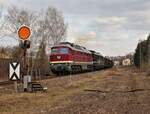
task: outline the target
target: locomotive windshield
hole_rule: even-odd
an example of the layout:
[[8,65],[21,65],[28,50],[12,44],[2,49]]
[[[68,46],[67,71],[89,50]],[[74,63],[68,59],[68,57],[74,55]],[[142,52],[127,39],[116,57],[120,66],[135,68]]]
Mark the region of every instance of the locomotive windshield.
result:
[[59,49],[60,54],[68,54],[68,48],[60,48],[60,51]]
[[68,48],[54,48],[51,50],[51,54],[68,54]]

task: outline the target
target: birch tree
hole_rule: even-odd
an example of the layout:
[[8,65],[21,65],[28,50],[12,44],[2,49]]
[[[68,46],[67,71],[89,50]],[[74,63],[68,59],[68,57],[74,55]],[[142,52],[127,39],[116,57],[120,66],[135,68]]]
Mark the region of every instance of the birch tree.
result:
[[[47,56],[45,55],[46,53],[45,54],[40,50],[46,50],[46,48],[48,48],[60,42],[65,40],[65,38],[67,30],[67,25],[64,20],[64,18],[61,12],[59,11],[55,8],[53,8],[49,7],[44,14],[42,13],[41,12],[41,16],[39,20],[39,27],[37,37],[39,38],[34,40],[39,40],[36,42],[40,42],[39,46],[40,46],[38,51],[36,55],[37,61],[35,62],[39,65],[42,66],[43,63],[46,63],[44,61],[48,60]],[[37,58],[44,58],[40,60],[42,60],[42,62],[37,60],[39,59]]]
[[53,8],[49,7],[46,11],[47,12],[43,15],[41,16],[45,18],[40,19],[39,22],[40,29],[38,29],[39,36],[38,34],[39,37],[40,35],[42,40],[41,41],[48,46],[54,45],[61,41],[64,41],[65,39],[66,34],[67,30],[67,25],[64,20],[64,18],[61,12],[59,11],[55,8]]
[[5,17],[6,22],[5,26],[5,30],[7,31],[3,32],[9,36],[17,38],[16,39],[18,38],[17,33],[18,29],[23,25],[25,25],[31,28],[32,29],[32,33],[33,33],[31,37],[35,37],[33,36],[37,33],[35,32],[37,23],[36,24],[37,20],[37,13],[29,11],[29,10],[24,9],[20,9],[14,6],[10,7],[9,7],[7,11],[7,15]]

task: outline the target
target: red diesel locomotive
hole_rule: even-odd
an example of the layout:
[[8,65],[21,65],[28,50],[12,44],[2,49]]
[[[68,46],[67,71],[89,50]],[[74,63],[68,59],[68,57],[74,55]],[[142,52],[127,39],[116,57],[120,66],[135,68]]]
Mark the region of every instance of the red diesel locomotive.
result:
[[63,42],[51,48],[50,63],[52,72],[56,74],[66,72],[79,72],[85,70],[89,70],[91,69],[93,64],[91,52],[84,47],[67,42]]
[[[72,43],[66,42],[62,42],[57,45],[56,45],[51,48],[50,61],[50,67],[52,72],[56,74],[65,73],[73,73],[78,72],[91,70],[98,69],[106,67],[111,67],[112,65],[107,64],[107,66],[103,63],[106,63],[106,59],[99,54],[99,55],[94,51],[87,50],[85,47],[77,45]],[[112,63],[111,61],[107,59],[107,60],[110,64]],[[100,60],[98,59],[103,58]],[[101,64],[102,63],[104,64]]]

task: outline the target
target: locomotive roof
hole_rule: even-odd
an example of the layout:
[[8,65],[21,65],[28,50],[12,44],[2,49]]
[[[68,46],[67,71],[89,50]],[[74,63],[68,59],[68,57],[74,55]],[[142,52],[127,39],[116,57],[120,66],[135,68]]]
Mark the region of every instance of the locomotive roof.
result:
[[66,42],[62,42],[58,44],[53,47],[64,46],[66,46],[74,50],[75,50],[87,53],[91,54],[91,52],[84,47],[79,45],[73,44],[75,43]]
[[98,55],[102,56],[102,54],[98,52],[91,50],[89,50],[90,52],[96,55]]

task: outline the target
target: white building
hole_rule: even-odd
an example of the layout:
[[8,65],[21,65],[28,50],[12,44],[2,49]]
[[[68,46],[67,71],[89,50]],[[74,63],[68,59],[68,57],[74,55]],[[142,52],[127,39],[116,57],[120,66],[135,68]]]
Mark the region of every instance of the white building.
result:
[[114,66],[119,66],[120,64],[120,62],[116,60],[115,62],[114,60]]
[[122,62],[122,65],[125,66],[130,66],[131,65],[131,61],[128,57],[126,60],[125,58]]

